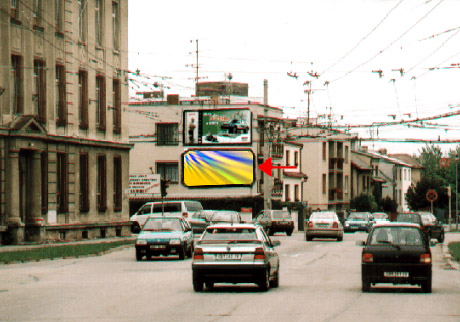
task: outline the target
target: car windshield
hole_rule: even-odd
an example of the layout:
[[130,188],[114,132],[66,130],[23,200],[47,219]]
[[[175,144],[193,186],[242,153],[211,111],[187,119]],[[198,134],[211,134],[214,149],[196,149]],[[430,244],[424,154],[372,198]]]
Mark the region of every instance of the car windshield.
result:
[[211,218],[211,221],[216,222],[216,221],[223,222],[236,222],[238,221],[237,216],[237,212],[232,212],[228,211],[230,212],[218,212],[214,214]]
[[423,246],[423,237],[419,229],[412,227],[376,227],[373,231],[370,237],[370,245],[380,245],[389,244],[403,246],[403,245],[412,246]]
[[144,226],[143,227],[143,231],[182,231],[182,227],[180,222],[179,219],[175,218],[152,218],[148,220],[147,220]]
[[310,220],[321,219],[327,219],[331,220],[335,219],[335,214],[331,213],[314,213],[310,216]]
[[363,214],[353,213],[348,216],[347,220],[356,221],[366,221],[368,220],[368,216],[367,214]]
[[257,240],[256,229],[252,228],[230,227],[221,227],[217,228],[208,228],[203,235],[201,240],[204,241],[248,241]]
[[417,224],[420,222],[420,218],[418,214],[398,214],[397,217],[397,221],[400,222],[418,223]]
[[290,212],[284,211],[273,211],[273,218],[284,219],[291,219],[291,217],[289,213]]
[[[164,212],[181,212],[181,204],[179,203],[164,203]],[[158,204],[154,204],[153,209],[153,213],[162,213],[162,204],[160,203]]]

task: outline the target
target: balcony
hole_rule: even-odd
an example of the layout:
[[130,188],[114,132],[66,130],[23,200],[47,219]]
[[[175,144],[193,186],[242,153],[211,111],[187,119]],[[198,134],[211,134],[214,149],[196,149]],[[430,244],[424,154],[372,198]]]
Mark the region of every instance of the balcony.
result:
[[338,172],[343,172],[344,158],[340,158],[336,157],[334,158],[329,158],[329,171]]
[[343,199],[343,190],[342,190],[338,188],[333,188],[329,189],[329,201],[342,201]]

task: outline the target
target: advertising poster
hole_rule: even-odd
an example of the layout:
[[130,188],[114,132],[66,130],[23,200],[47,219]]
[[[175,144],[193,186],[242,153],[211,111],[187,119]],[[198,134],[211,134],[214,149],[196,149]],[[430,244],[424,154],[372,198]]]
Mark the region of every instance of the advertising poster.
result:
[[186,117],[185,122],[186,127],[184,131],[185,135],[184,140],[185,144],[195,144],[199,143],[198,139],[199,137],[198,132],[199,134],[199,112],[197,111],[187,111],[187,113],[185,113]]
[[250,150],[236,150],[226,149],[224,150],[194,150],[186,151],[183,155],[183,183],[188,187],[220,186],[224,187],[229,186],[248,186],[252,184],[254,180],[254,153]]

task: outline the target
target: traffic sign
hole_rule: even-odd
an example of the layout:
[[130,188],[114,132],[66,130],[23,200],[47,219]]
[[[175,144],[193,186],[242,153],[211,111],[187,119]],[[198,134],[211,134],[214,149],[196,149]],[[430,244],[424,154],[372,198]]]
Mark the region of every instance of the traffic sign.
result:
[[434,189],[430,189],[427,193],[426,195],[426,199],[431,202],[433,202],[437,200],[438,196],[438,195]]

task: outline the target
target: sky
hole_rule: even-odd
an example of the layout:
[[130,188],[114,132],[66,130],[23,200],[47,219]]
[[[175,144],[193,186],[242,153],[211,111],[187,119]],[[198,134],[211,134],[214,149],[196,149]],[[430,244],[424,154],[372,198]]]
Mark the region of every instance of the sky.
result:
[[[310,116],[325,125],[329,125],[376,140],[362,143],[373,149],[386,148],[389,153],[417,153],[426,142],[406,143],[406,139],[421,140],[460,140],[460,132],[460,103],[460,0],[286,0],[280,1],[238,0],[230,1],[200,0],[129,0],[129,69],[133,71],[139,69],[144,85],[156,83],[164,86],[166,93],[193,96],[196,73],[197,46],[200,81],[224,81],[231,72],[233,82],[249,83],[249,96],[263,98],[263,80],[268,79],[268,105],[284,108],[285,116],[292,118],[306,116],[308,108],[308,97],[305,91],[311,87],[310,104]],[[446,152],[458,145],[442,143],[440,147]],[[140,90],[133,84],[132,91]]]

